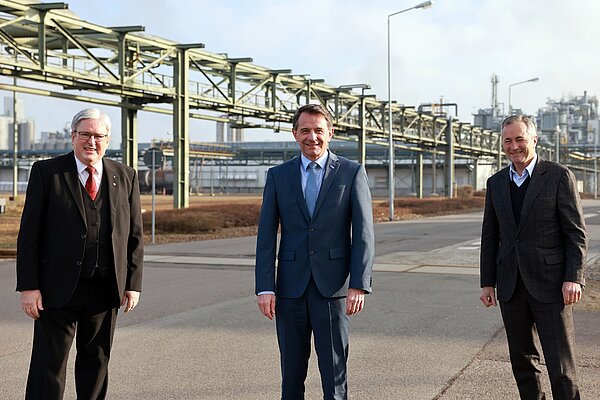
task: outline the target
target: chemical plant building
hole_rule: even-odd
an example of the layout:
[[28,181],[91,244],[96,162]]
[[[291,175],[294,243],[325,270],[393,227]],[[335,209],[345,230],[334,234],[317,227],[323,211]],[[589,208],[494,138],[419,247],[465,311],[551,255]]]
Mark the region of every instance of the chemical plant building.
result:
[[[264,186],[267,169],[299,154],[298,145],[295,141],[244,142],[244,129],[221,122],[216,122],[215,143],[190,143],[190,193],[195,194],[248,193],[260,194]],[[596,154],[600,122],[598,112],[598,99],[585,95],[558,100],[549,100],[545,106],[539,109],[536,117],[541,145],[555,146],[558,132],[560,136],[561,158],[568,154]],[[444,157],[429,153],[422,156],[423,167],[421,178],[417,165],[419,153],[408,149],[397,149],[395,156],[395,191],[397,196],[414,196],[419,192],[426,196],[446,194]],[[19,136],[19,191],[25,190],[30,167],[34,161],[70,151],[71,143],[69,127],[53,132],[41,132],[39,140],[34,139],[34,121],[18,117],[25,115],[22,101],[17,99],[17,121]],[[468,185],[477,190],[484,190],[486,179],[494,172],[495,160],[482,158],[456,158],[454,164],[455,172],[452,190]],[[10,191],[12,187],[12,155],[13,97],[6,97],[4,101],[4,111],[0,118],[0,152],[4,151],[4,159],[0,165],[0,190]],[[380,145],[367,144],[366,168],[369,176],[369,183],[374,197],[386,197],[388,188],[388,148]],[[173,147],[171,142],[138,143],[140,159],[149,147],[162,148],[166,156],[165,166],[156,172],[156,186],[159,193],[171,193],[174,176],[172,168]],[[474,117],[474,124],[498,131],[504,112],[495,105],[488,109],[481,109]],[[330,147],[337,154],[354,160],[358,158],[357,143],[351,140],[338,140],[334,137]],[[575,170],[581,191],[594,192],[593,174]],[[140,185],[143,192],[149,192],[152,185],[152,175],[146,166],[139,162]],[[113,149],[118,144],[114,143],[106,155],[119,160],[121,151]],[[281,133],[282,137],[291,138],[291,133]],[[569,166],[577,161],[569,158]],[[423,188],[417,187],[420,181]]]

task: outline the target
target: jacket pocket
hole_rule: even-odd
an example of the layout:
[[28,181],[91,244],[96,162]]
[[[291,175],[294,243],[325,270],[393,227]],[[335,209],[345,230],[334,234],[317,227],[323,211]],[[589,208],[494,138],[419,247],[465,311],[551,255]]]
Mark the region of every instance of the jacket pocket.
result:
[[278,255],[278,260],[289,261],[294,261],[295,259],[295,252],[293,251],[280,251]]
[[560,264],[564,262],[564,255],[562,254],[555,254],[551,255],[548,255],[544,257],[544,260],[547,265],[549,265]]
[[332,259],[336,259],[349,258],[350,256],[351,249],[349,248],[334,248],[329,250],[329,258]]

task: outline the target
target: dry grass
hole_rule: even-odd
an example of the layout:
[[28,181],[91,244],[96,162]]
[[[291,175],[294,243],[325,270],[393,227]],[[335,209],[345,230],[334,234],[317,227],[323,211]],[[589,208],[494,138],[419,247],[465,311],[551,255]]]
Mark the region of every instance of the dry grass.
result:
[[[242,205],[231,202],[224,202],[220,204],[207,204],[183,209],[157,210],[155,220],[157,233],[193,234],[209,232],[214,232],[222,229],[233,228],[244,228],[257,225],[258,217],[260,210],[260,202]],[[146,212],[144,215],[144,229],[148,232],[151,226],[151,213]]]
[[[433,216],[481,210],[483,209],[485,200],[484,197],[470,197],[465,199],[455,198],[451,199],[443,198],[428,198],[424,199],[408,198],[399,198],[394,201],[394,217],[398,220],[413,219],[428,216]],[[385,201],[375,201],[373,210],[374,214],[374,218],[376,222],[381,222],[389,220],[389,202]]]
[[[155,224],[156,242],[163,243],[256,235],[257,226],[261,203],[261,196],[194,196],[190,198],[190,207],[186,209],[173,209],[173,196],[157,196],[155,200],[156,226]],[[482,209],[483,205],[483,197],[472,197],[464,199],[454,199],[436,198],[426,199],[404,198],[395,200],[395,218],[399,220]],[[22,194],[14,201],[8,201],[6,213],[0,216],[0,249],[15,249],[24,198]],[[142,202],[145,236],[146,243],[150,241],[152,199],[150,195],[142,195]],[[374,218],[376,222],[388,221],[388,202],[376,200],[373,203]]]
[[0,216],[0,249],[15,249],[16,247],[17,237],[20,224],[20,220],[24,202],[24,196],[18,197],[16,201],[8,201],[8,196],[0,196],[1,197],[7,197],[6,209],[5,213]]

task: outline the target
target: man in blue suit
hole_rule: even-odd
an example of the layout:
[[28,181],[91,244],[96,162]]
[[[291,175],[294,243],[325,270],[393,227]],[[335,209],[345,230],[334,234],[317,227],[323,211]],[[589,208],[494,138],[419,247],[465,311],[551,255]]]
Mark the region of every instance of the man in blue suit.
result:
[[[255,275],[259,309],[269,320],[275,317],[281,360],[283,400],[304,399],[305,383],[311,349],[311,334],[314,335],[324,399],[347,399],[348,317],[362,311],[365,295],[371,292],[374,251],[374,240],[371,198],[365,170],[362,165],[335,155],[328,148],[334,132],[331,116],[321,105],[309,104],[298,109],[293,118],[293,134],[301,149],[302,155],[269,170],[265,187],[258,231]],[[277,234],[281,226],[281,237],[277,254]],[[275,262],[276,257],[278,261],[276,273]]]

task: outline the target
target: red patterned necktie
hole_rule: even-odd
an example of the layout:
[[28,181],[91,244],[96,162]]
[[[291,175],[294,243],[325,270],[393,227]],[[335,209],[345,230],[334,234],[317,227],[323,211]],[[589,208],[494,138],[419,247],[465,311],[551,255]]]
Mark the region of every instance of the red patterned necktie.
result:
[[89,174],[87,180],[85,184],[85,188],[89,195],[92,200],[96,200],[95,199],[97,195],[97,187],[95,179],[93,177],[94,171],[95,173],[95,168],[91,166],[85,167]]

